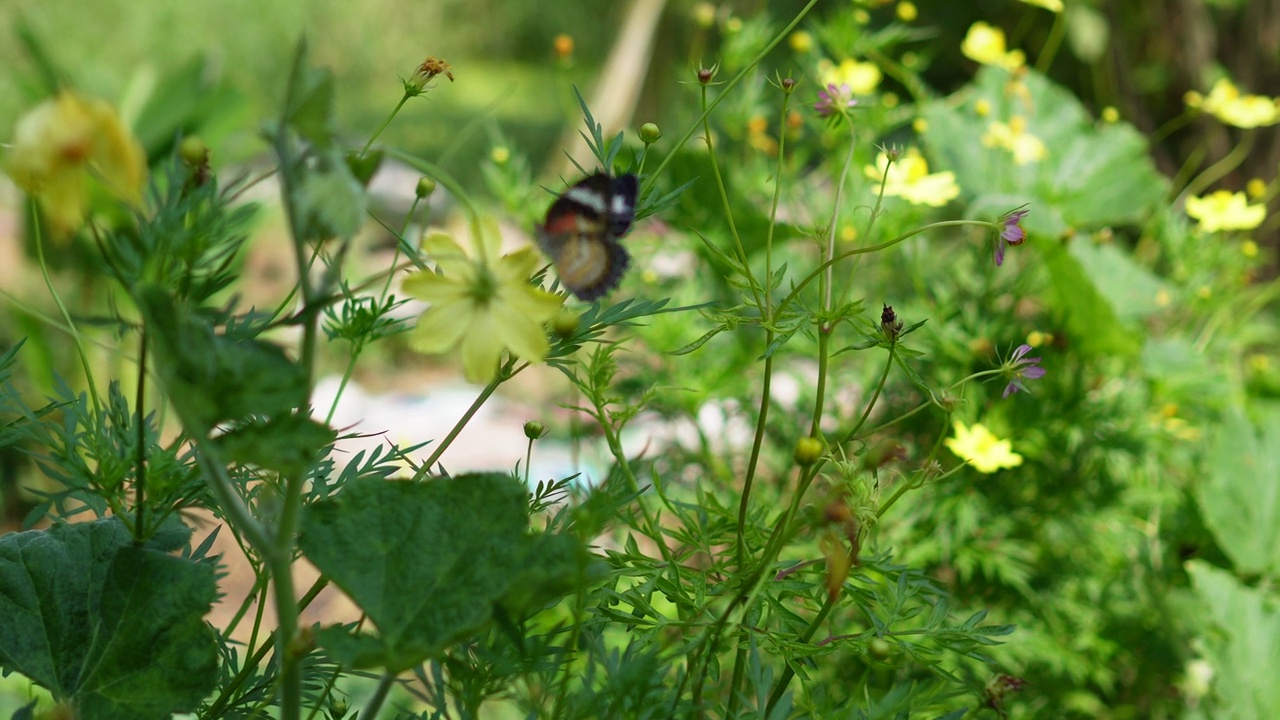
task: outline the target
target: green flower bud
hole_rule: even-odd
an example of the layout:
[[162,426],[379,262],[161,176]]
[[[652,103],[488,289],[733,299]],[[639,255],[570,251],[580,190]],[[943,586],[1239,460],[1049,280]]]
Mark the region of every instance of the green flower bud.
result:
[[416,186],[415,191],[416,197],[423,200],[433,194],[437,186],[437,180],[428,176],[422,176],[419,180]]
[[639,130],[639,136],[642,142],[646,144],[651,144],[657,141],[661,136],[661,130],[657,124],[651,122],[642,124]]
[[209,159],[209,148],[199,136],[191,135],[183,138],[178,148],[180,157],[187,165],[194,166],[201,166],[207,163]]
[[527,421],[523,427],[524,433],[527,438],[531,440],[536,440],[546,435],[547,430],[543,424],[537,421]]
[[813,437],[805,437],[799,439],[796,443],[794,453],[794,459],[797,464],[801,466],[808,466],[813,464],[823,455],[824,449],[823,443],[820,439]]

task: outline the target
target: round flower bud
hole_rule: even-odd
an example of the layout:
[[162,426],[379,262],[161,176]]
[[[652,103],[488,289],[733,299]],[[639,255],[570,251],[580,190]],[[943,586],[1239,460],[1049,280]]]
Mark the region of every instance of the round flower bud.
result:
[[876,637],[871,640],[868,644],[868,651],[874,658],[883,660],[889,657],[893,649],[891,644],[882,638]]
[[805,437],[799,439],[796,443],[794,453],[794,459],[797,464],[803,466],[809,466],[816,462],[822,455],[824,451],[824,446],[820,439],[812,437]]
[[416,197],[423,200],[433,194],[437,186],[437,180],[428,176],[422,176],[418,181],[415,190]]
[[510,159],[510,150],[504,146],[496,146],[491,151],[491,160],[498,165],[505,165]]
[[711,82],[715,72],[711,69],[701,68],[697,71],[697,78],[699,83],[705,85]]
[[192,166],[198,166],[203,165],[208,162],[209,156],[209,148],[199,136],[191,135],[183,138],[178,148],[180,156],[185,163]]
[[657,141],[661,136],[661,131],[658,125],[651,122],[643,124],[639,130],[639,136],[642,142],[646,144],[651,144]]
[[571,35],[561,33],[554,38],[553,43],[553,47],[555,55],[562,60],[568,58],[573,54],[574,48],[574,41]]
[[524,433],[527,438],[531,440],[536,440],[546,435],[547,431],[544,425],[537,421],[527,421],[523,427]]

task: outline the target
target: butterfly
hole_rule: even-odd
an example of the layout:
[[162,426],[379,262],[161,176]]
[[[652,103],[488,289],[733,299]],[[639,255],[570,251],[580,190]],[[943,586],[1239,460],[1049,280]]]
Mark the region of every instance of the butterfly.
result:
[[595,173],[576,183],[557,198],[547,210],[545,221],[537,229],[538,244],[551,259],[562,284],[581,300],[590,302],[605,295],[618,285],[630,261],[629,254],[619,241],[629,230],[634,219],[638,184],[636,176],[631,174],[612,177],[603,173]]

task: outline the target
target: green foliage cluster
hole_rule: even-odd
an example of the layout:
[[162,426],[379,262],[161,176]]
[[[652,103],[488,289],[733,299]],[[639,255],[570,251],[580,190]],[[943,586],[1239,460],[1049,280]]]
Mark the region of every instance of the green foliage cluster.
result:
[[[506,212],[529,227],[540,219],[527,159],[516,147],[483,168],[490,204],[427,159],[396,149],[349,145],[337,121],[333,77],[298,48],[280,115],[267,127],[298,283],[274,309],[242,308],[235,297],[252,213],[201,154],[178,150],[181,131],[202,114],[188,94],[159,95],[139,125],[155,167],[147,208],[124,220],[94,223],[78,240],[113,312],[90,322],[59,306],[85,376],[82,391],[60,381],[45,401],[32,402],[15,370],[32,350],[17,345],[0,358],[0,442],[31,455],[45,482],[29,520],[49,527],[0,535],[0,667],[48,691],[58,709],[32,699],[14,718],[71,710],[81,718],[414,717],[695,718],[1270,717],[1280,710],[1260,671],[1280,660],[1275,580],[1280,576],[1280,413],[1265,349],[1275,347],[1274,286],[1252,283],[1256,265],[1239,237],[1194,227],[1170,200],[1176,189],[1153,168],[1145,139],[1126,123],[1094,120],[1075,97],[1034,70],[987,66],[949,95],[928,88],[919,31],[897,20],[876,26],[854,5],[797,38],[813,1],[789,19],[735,19],[716,65],[691,80],[680,132],[606,135],[580,96],[591,159],[576,164],[641,177],[637,214],[674,228],[659,244],[630,239],[634,268],[615,297],[556,319],[545,362],[566,378],[576,426],[548,432],[600,440],[611,463],[601,477],[531,480],[524,466],[455,476],[439,461],[477,409],[532,363],[509,352],[451,433],[341,458],[339,436],[312,397],[324,352],[345,353],[344,387],[370,348],[399,345],[407,325],[392,277],[438,263],[419,249],[420,233],[376,216],[397,238],[392,264],[364,277],[349,262],[369,208],[368,180],[384,157],[396,157],[451,193],[478,238],[484,216]],[[204,621],[222,580],[211,546],[226,531],[248,557],[256,582],[226,628]],[[870,88],[852,105],[817,62],[874,57],[894,84]],[[360,622],[302,627],[299,614],[331,583],[360,608]],[[894,167],[925,160],[957,189],[939,202],[909,200]],[[88,339],[126,347],[131,368],[98,392]],[[1045,152],[1027,163],[989,138],[996,122],[1039,139]],[[993,469],[961,436],[977,429],[1011,440]],[[630,439],[656,424],[679,430],[658,452],[630,452]],[[197,539],[190,511],[212,512],[220,529]],[[302,558],[322,573],[305,592],[293,584]],[[232,639],[256,605],[250,642]],[[433,90],[406,80],[405,101]],[[547,427],[527,431],[529,458]]]

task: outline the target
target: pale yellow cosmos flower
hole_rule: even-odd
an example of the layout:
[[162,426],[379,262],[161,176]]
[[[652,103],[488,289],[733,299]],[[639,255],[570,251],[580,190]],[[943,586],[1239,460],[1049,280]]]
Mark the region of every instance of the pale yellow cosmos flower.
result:
[[471,382],[486,383],[495,377],[504,350],[525,361],[539,362],[545,359],[549,346],[544,324],[556,317],[563,298],[530,284],[529,279],[541,261],[533,249],[527,247],[499,258],[500,240],[496,223],[485,223],[480,240],[484,245],[478,258],[469,256],[450,235],[439,232],[430,234],[423,240],[423,251],[438,269],[417,272],[404,280],[406,294],[432,304],[421,317],[409,340],[411,347],[422,353],[443,353],[460,344],[465,377]]
[[971,427],[966,427],[963,422],[954,421],[955,437],[945,440],[946,446],[955,454],[970,464],[978,471],[985,474],[995,473],[998,469],[1015,467],[1023,463],[1023,457],[1012,451],[1011,441],[999,439],[981,424],[975,424]]
[[1244,94],[1227,78],[1219,78],[1206,96],[1202,97],[1197,93],[1188,93],[1187,104],[1193,107],[1198,107],[1205,112],[1213,115],[1226,124],[1246,129],[1273,125],[1280,122],[1280,100],[1260,95]]
[[970,27],[961,45],[961,50],[964,55],[981,64],[1003,67],[1009,70],[1017,69],[1025,64],[1025,54],[1020,50],[1006,51],[1006,39],[1003,31],[984,22],[978,21]]
[[872,93],[881,82],[882,74],[878,66],[871,62],[860,62],[850,59],[845,59],[837,65],[825,59],[818,63],[818,75],[822,86],[834,85],[838,87],[846,84],[856,95],[866,95]]
[[865,176],[874,181],[884,180],[884,195],[902,198],[912,204],[940,207],[957,197],[960,191],[953,172],[929,173],[927,162],[917,149],[911,147],[890,165],[886,152],[878,153],[875,166],[864,166]]
[[1246,194],[1242,192],[1233,193],[1226,190],[1219,190],[1205,197],[1188,197],[1186,201],[1186,212],[1188,216],[1198,221],[1198,227],[1205,232],[1214,232],[1228,230],[1249,230],[1258,227],[1266,218],[1266,206],[1261,204],[1248,204]]
[[146,156],[139,142],[122,123],[113,109],[105,102],[64,91],[56,97],[42,103],[20,118],[6,160],[6,170],[18,186],[36,199],[54,233],[65,234],[77,229],[82,225],[95,197],[104,195],[139,206],[147,174]]

